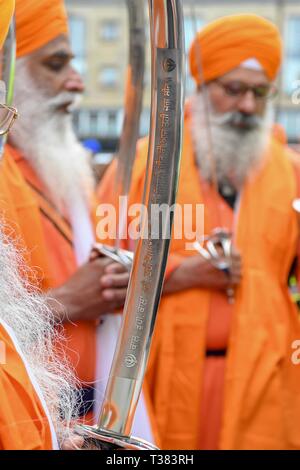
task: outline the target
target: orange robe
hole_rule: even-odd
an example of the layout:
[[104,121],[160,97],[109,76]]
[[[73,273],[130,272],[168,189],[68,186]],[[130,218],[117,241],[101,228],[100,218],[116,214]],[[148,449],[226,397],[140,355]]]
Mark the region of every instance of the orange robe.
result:
[[[46,257],[46,247],[40,243],[43,235],[42,229],[38,219],[39,213],[35,202],[32,197],[30,188],[25,184],[24,179],[10,153],[6,152],[4,157],[0,160],[0,206],[1,230],[9,237],[13,239],[16,246],[20,251],[25,259],[25,263],[32,268],[31,279],[33,283],[38,282],[38,287],[44,289],[48,288],[50,281],[39,266],[43,266],[43,261]],[[30,251],[27,251],[27,246]]]
[[[23,157],[13,148],[6,146],[0,177],[3,181],[7,190],[0,186],[0,207],[7,225],[8,232],[14,232],[15,239],[27,250],[26,257],[29,267],[34,268],[35,274],[34,282],[45,291],[60,286],[76,271],[77,267],[74,253],[71,228],[69,224],[55,209],[49,200],[45,191],[34,172]],[[79,322],[75,324],[65,323],[65,332],[68,340],[66,352],[80,379],[84,385],[94,382],[95,366],[95,322]],[[9,211],[5,210],[5,205],[9,205]]]
[[53,428],[39,391],[30,376],[30,371],[20,352],[19,348],[9,329],[0,322],[0,349],[1,353],[0,376],[0,450],[51,450],[57,447],[56,438],[53,432]]
[[[288,156],[288,150],[274,140],[266,154],[263,167],[258,174],[247,183],[240,198],[239,209],[235,215],[223,200],[201,181],[194,157],[188,117],[185,124],[182,164],[177,203],[182,205],[191,203],[194,223],[196,204],[205,204],[205,234],[220,225],[233,231],[235,243],[241,253],[244,267],[242,285],[237,289],[234,307],[229,305],[224,294],[207,289],[191,289],[163,296],[159,311],[146,378],[163,449],[198,449],[202,448],[235,449],[300,449],[300,431],[297,424],[300,418],[300,368],[291,363],[292,342],[300,338],[300,329],[296,309],[289,296],[287,280],[291,265],[296,255],[299,233],[296,214],[292,208],[292,202],[297,194],[294,168]],[[128,205],[141,202],[145,174],[147,151],[147,140],[141,140],[139,146]],[[185,249],[187,239],[172,239],[170,255],[171,265],[197,253]],[[111,187],[115,164],[106,173],[99,190],[100,199],[116,204]],[[206,350],[227,348],[227,357],[206,357]]]

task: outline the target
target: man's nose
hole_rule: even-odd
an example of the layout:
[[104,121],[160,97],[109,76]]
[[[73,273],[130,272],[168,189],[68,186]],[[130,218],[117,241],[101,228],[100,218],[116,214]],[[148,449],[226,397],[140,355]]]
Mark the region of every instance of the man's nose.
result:
[[81,75],[72,67],[71,67],[67,78],[64,84],[64,87],[65,91],[71,92],[82,93],[84,92],[85,88]]
[[239,101],[238,106],[238,110],[243,113],[248,114],[253,114],[256,112],[257,108],[257,102],[253,93],[253,92],[249,90]]

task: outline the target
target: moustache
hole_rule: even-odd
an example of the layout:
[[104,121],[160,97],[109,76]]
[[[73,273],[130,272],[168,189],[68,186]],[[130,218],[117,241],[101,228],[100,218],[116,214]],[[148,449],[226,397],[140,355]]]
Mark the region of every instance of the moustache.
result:
[[62,106],[68,105],[68,110],[71,112],[75,110],[79,105],[82,99],[82,98],[81,94],[72,92],[63,92],[53,98],[49,98],[47,101],[47,108],[52,111],[57,111],[57,108],[64,107]]
[[260,128],[263,124],[263,120],[261,117],[254,115],[249,115],[244,113],[238,112],[230,112],[220,116],[214,117],[212,121],[215,124],[221,126],[228,126],[232,127],[236,129],[248,131],[254,130]]

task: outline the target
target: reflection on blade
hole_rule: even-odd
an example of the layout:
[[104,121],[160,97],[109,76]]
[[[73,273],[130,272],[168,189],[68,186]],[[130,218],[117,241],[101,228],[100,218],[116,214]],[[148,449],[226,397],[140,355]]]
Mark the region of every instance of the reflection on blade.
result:
[[98,253],[111,259],[119,263],[125,267],[130,271],[131,270],[134,254],[135,253],[122,249],[120,249],[103,244],[99,243],[96,243],[93,247],[94,250],[98,252]]
[[[116,178],[116,193],[120,196],[127,196],[129,192],[130,188],[133,167],[136,151],[136,146],[139,135],[140,118],[142,109],[144,82],[145,56],[145,25],[144,2],[140,0],[127,0],[127,4],[129,19],[129,32],[130,36],[129,55],[129,63],[127,68],[126,79],[124,120],[118,155]],[[122,235],[124,228],[123,223],[126,219],[127,214],[120,214],[121,223],[117,235],[116,245],[119,246],[119,240],[122,239]]]
[[[13,17],[10,27],[6,40],[4,44],[2,55],[2,67],[1,80],[5,82],[6,90],[6,95],[5,104],[10,106],[13,104],[14,88],[15,71],[16,53],[16,47],[15,24],[15,20]],[[2,157],[5,144],[7,139],[7,135],[0,137],[0,157]]]

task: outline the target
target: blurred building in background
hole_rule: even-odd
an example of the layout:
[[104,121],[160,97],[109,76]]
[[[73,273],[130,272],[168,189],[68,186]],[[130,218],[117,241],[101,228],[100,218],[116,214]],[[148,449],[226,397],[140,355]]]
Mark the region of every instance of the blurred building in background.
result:
[[[86,89],[80,109],[75,113],[75,124],[78,135],[83,140],[97,139],[102,152],[110,152],[116,149],[122,126],[125,73],[128,57],[128,30],[126,0],[65,0],[70,17],[70,30],[73,49],[76,56],[75,65],[85,79]],[[300,141],[300,0],[266,0],[262,1],[240,0],[184,0],[186,47],[188,48],[194,36],[196,23],[198,28],[216,18],[224,15],[245,12],[257,13],[275,22],[281,31],[285,42],[285,59],[278,85],[279,95],[276,102],[277,120],[283,124],[288,133],[289,141],[294,142]],[[150,89],[150,62],[149,29],[147,27],[147,37],[148,41],[144,104],[144,109],[141,121],[141,135],[147,134],[149,127]],[[187,79],[187,95],[194,91],[192,79]],[[146,12],[148,2],[144,0]]]

